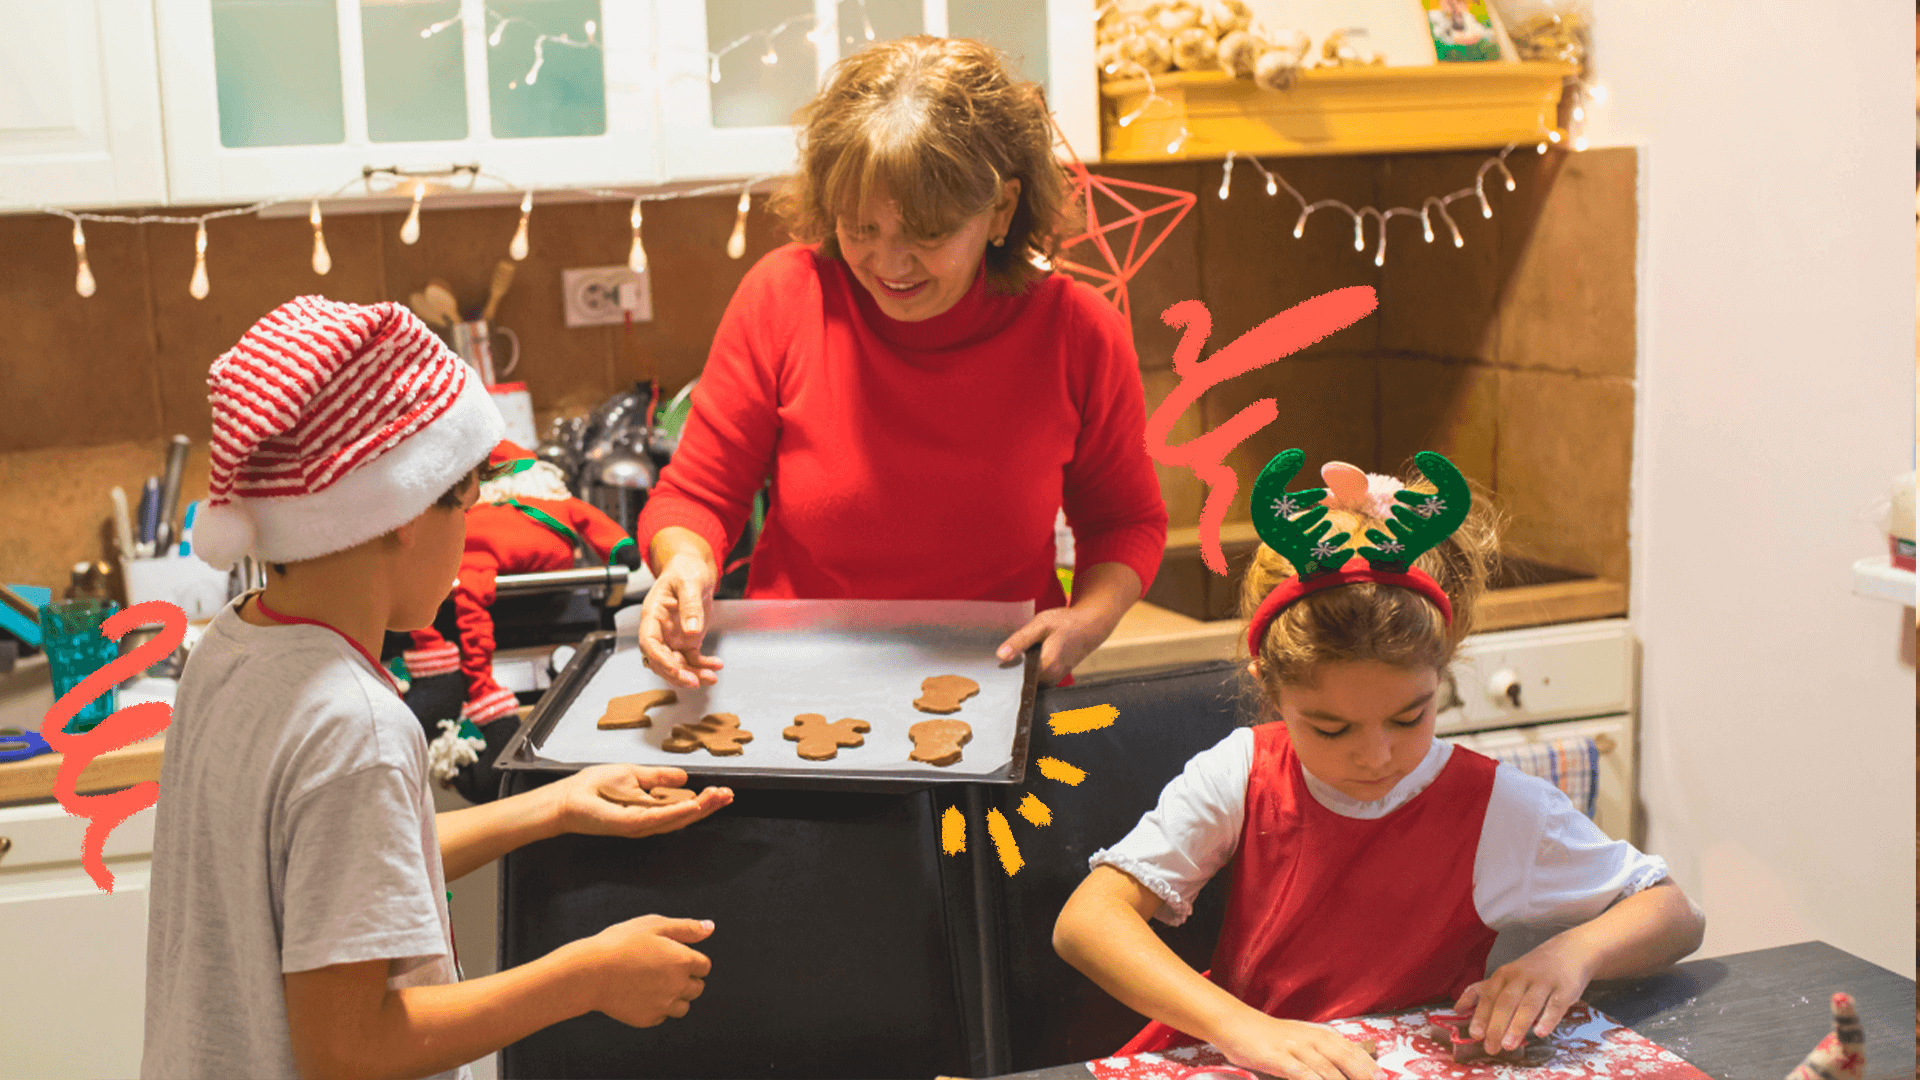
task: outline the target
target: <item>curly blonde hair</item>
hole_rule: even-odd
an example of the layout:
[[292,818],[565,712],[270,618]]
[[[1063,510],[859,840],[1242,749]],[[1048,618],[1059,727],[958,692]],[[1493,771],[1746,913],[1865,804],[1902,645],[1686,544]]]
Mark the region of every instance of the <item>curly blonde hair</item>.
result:
[[[1474,606],[1485,589],[1497,559],[1499,518],[1487,492],[1473,484],[1474,501],[1465,522],[1447,540],[1419,556],[1412,565],[1432,576],[1446,593],[1455,616],[1450,627],[1434,604],[1409,589],[1369,581],[1310,593],[1284,610],[1272,621],[1259,648],[1261,696],[1270,701],[1283,686],[1314,686],[1320,664],[1371,661],[1408,669],[1444,669],[1473,627]],[[1265,597],[1295,570],[1286,558],[1262,543],[1246,573],[1241,587],[1241,617],[1250,621]],[[1348,548],[1366,547],[1365,530],[1385,528],[1381,520],[1348,510],[1330,510],[1331,533],[1349,532]],[[1406,479],[1410,490],[1433,491],[1431,483]]]
[[1041,87],[1014,78],[1001,51],[978,41],[921,35],[873,44],[837,63],[826,84],[795,117],[802,126],[800,168],[769,204],[797,241],[820,244],[824,254],[840,257],[835,224],[863,204],[871,192],[881,191],[894,201],[906,230],[916,237],[944,236],[972,216],[997,207],[1005,180],[1019,179],[1020,195],[1002,246],[988,246],[985,256],[989,284],[1002,293],[1015,293],[1047,273],[1034,265],[1035,256],[1049,261],[1074,220],[1069,181],[1052,154],[1052,127]]

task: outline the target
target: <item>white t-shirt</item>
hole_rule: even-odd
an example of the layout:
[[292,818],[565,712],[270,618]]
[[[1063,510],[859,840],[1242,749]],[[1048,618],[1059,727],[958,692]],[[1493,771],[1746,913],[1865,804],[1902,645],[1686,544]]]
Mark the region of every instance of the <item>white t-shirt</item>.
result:
[[[1669,874],[1663,859],[1641,853],[1629,843],[1609,839],[1552,784],[1502,763],[1496,770],[1473,869],[1473,898],[1478,916],[1490,929],[1557,932],[1593,919],[1615,901],[1658,883]],[[1167,784],[1159,801],[1119,843],[1092,854],[1089,866],[1110,865],[1132,876],[1164,902],[1154,916],[1174,926],[1184,922],[1201,887],[1231,860],[1240,838],[1255,747],[1254,730],[1242,727],[1189,761],[1182,773]],[[1422,763],[1381,799],[1364,802],[1350,798],[1302,768],[1309,793],[1335,814],[1358,819],[1382,818],[1421,792],[1439,776],[1455,747],[1437,738]],[[1496,947],[1495,957],[1513,951]]]
[[[419,722],[389,684],[346,639],[326,628],[307,625],[253,627],[230,606],[214,619],[183,671],[161,771],[151,878],[143,1077],[296,1077],[281,975],[350,962],[387,959],[390,988],[456,982],[432,794],[426,783],[426,740]],[[470,1080],[467,1066],[438,1075]]]

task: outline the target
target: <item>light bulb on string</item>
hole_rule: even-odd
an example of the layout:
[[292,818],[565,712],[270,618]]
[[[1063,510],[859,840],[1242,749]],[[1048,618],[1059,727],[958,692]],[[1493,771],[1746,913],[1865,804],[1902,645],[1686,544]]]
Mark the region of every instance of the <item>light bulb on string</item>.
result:
[[490,47],[497,47],[502,41],[507,24],[507,20],[503,18],[495,27],[488,37],[488,43]]
[[1421,219],[1423,227],[1423,238],[1425,242],[1430,244],[1435,240],[1435,235],[1431,223],[1431,219],[1428,210],[1423,208],[1421,212]]
[[1295,223],[1292,234],[1295,239],[1299,239],[1303,237],[1305,228],[1310,211],[1304,208]]
[[1475,194],[1478,200],[1482,213],[1483,219],[1489,219],[1493,216],[1490,203],[1485,194],[1483,187],[1478,183],[1475,184]]
[[1464,246],[1464,241],[1462,235],[1448,212],[1445,204],[1441,203],[1439,207],[1440,213],[1450,232],[1455,247],[1460,248]]
[[1548,143],[1543,141],[1536,145],[1536,153],[1539,155],[1545,155],[1548,151]]
[[709,77],[710,83],[717,84],[721,78],[719,62],[719,56],[713,53],[710,57]]
[[590,44],[597,31],[597,23],[590,19],[585,21],[584,26],[585,34]]
[[534,61],[529,71],[522,81],[527,85],[534,85],[537,81],[538,75],[544,64],[544,43],[548,36],[543,34],[536,39]]
[[532,189],[527,189],[520,204],[520,216],[517,229],[509,247],[509,254],[514,261],[521,261],[527,256],[529,247],[528,239],[529,223],[533,197]]
[[76,256],[77,266],[75,286],[77,294],[83,298],[93,296],[96,290],[96,282],[91,270],[86,252],[85,239],[80,219],[76,216],[73,221],[73,231],[72,240]]
[[862,18],[864,39],[870,43],[875,40],[876,35],[869,16],[866,0],[860,0],[860,6]]
[[313,270],[317,275],[326,275],[330,270],[332,265],[330,255],[324,240],[320,205],[316,197],[310,204],[310,222],[313,232],[313,249],[311,262]]
[[1515,180],[1503,160],[1496,158],[1493,163],[1495,168],[1499,170],[1503,177],[1505,189],[1510,193],[1516,190]]
[[770,67],[776,65],[779,59],[774,47],[771,35],[767,37],[767,47],[766,51],[761,58],[762,63]]
[[1383,221],[1381,226],[1378,244],[1373,262],[1376,267],[1383,267],[1386,247],[1386,232]]
[[1278,189],[1277,180],[1272,175],[1268,175],[1265,182],[1267,195],[1271,197],[1277,195]]
[[196,262],[189,288],[190,295],[196,299],[203,299],[211,292],[206,267],[206,252],[207,244],[206,221],[199,218],[195,242],[196,252]]
[[750,192],[748,188],[743,187],[737,205],[736,220],[725,250],[729,258],[737,260],[744,256],[746,244],[746,229],[747,215],[750,209]]
[[1168,143],[1166,152],[1170,155],[1179,153],[1187,140],[1191,132],[1183,125],[1178,134]]
[[1548,141],[1557,145],[1561,140],[1561,133],[1556,129],[1548,131]]
[[1579,105],[1575,105],[1571,112],[1571,119],[1575,122],[1583,122],[1585,119],[1585,111],[1583,107]]
[[1235,151],[1230,149],[1225,157],[1221,182],[1218,192],[1218,198],[1224,201],[1229,197],[1232,174],[1232,168],[1236,155]]
[[1586,136],[1583,134],[1575,137],[1572,143],[1572,149],[1576,152],[1581,152],[1586,150],[1589,144]]
[[421,205],[425,192],[425,183],[417,183],[414,189],[411,209],[399,233],[399,238],[404,245],[416,244],[420,235],[420,217]]
[[648,266],[642,240],[642,200],[635,197],[630,213],[632,236],[628,265],[633,272],[643,274],[647,272]]
[[1606,103],[1608,96],[1607,88],[1600,84],[1592,84],[1587,89],[1587,97],[1594,105],[1602,105]]
[[1360,215],[1354,215],[1354,251],[1364,251],[1364,218]]
[[420,33],[421,39],[428,39],[462,20],[463,16],[456,15],[452,17],[424,28]]

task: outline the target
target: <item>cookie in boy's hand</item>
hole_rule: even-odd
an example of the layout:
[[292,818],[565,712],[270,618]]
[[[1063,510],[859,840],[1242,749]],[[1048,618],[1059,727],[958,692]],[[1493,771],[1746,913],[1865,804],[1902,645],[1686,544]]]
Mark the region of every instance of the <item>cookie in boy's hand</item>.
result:
[[598,722],[597,727],[603,730],[647,727],[651,725],[650,709],[657,706],[677,703],[677,693],[668,689],[658,689],[611,698],[605,712]]
[[937,766],[946,766],[958,762],[962,755],[961,747],[972,739],[970,726],[961,720],[939,719],[915,723],[908,732],[915,745],[909,759]]
[[668,806],[693,800],[698,797],[698,793],[685,787],[671,787],[663,786],[644,790],[631,798],[623,799],[608,796],[609,800],[627,805],[642,806]]
[[839,746],[856,747],[864,744],[863,734],[871,729],[867,721],[848,718],[828,723],[823,714],[801,714],[796,716],[794,725],[787,727],[783,733],[785,738],[798,743],[797,751],[800,757],[809,760],[827,760],[836,757]]
[[739,728],[740,721],[736,714],[714,712],[691,724],[679,724],[674,726],[669,736],[662,744],[662,749],[674,753],[690,753],[702,745],[714,756],[736,756],[743,753],[742,745],[752,740],[752,734]]
[[924,712],[939,714],[949,714],[959,711],[962,702],[978,694],[980,688],[977,682],[966,677],[954,675],[939,675],[924,679],[922,683],[922,695],[913,702],[914,709]]

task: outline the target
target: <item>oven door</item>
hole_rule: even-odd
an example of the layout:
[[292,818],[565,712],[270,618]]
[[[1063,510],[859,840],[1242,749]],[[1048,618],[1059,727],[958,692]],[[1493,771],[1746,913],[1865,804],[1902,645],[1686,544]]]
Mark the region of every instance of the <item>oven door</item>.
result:
[[1529,772],[1555,781],[1584,810],[1588,784],[1592,784],[1593,819],[1609,837],[1637,842],[1634,727],[1630,714],[1617,714],[1613,716],[1466,733],[1442,734],[1448,741],[1518,765]]

